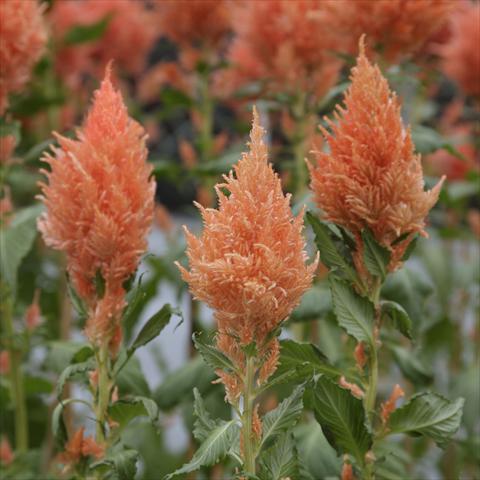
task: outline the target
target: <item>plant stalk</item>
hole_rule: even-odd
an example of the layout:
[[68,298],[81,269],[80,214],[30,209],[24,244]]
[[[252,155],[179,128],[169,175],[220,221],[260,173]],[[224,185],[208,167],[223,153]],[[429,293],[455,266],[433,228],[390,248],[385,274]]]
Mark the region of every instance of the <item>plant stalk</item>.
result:
[[105,443],[106,440],[104,428],[107,410],[110,398],[110,383],[108,371],[108,344],[102,345],[96,356],[98,372],[98,386],[95,412],[96,410],[97,430],[97,442],[101,443]]
[[254,357],[247,356],[246,371],[244,386],[244,408],[242,418],[243,444],[244,462],[244,470],[246,474],[256,475],[255,460],[255,456],[252,431],[253,412],[255,396],[254,395]]
[[25,452],[28,448],[28,423],[25,396],[23,374],[21,368],[21,362],[22,352],[14,345],[14,338],[13,317],[12,313],[13,307],[13,301],[11,295],[7,293],[7,297],[3,302],[2,315],[5,333],[7,338],[6,344],[10,359],[10,378],[13,404],[15,409],[15,417],[14,421],[15,427],[15,447],[18,452]]

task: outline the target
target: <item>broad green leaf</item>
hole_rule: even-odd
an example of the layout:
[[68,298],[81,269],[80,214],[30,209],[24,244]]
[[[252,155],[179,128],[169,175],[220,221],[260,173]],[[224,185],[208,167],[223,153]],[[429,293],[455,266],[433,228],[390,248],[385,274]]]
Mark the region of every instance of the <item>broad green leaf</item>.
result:
[[132,420],[137,417],[142,416],[148,417],[151,422],[155,422],[158,416],[158,406],[154,401],[148,398],[136,396],[130,399],[123,399],[116,402],[108,408],[108,412],[111,419],[119,423],[121,428],[123,428]]
[[202,334],[194,333],[192,337],[195,347],[204,359],[205,363],[215,370],[220,369],[229,372],[235,371],[235,367],[229,358],[219,350],[213,346],[213,337]]
[[408,314],[402,306],[395,302],[391,301],[381,301],[381,311],[383,319],[391,321],[395,328],[397,328],[406,338],[412,339],[412,322]]
[[305,322],[319,319],[324,316],[332,310],[332,306],[330,293],[328,289],[320,285],[314,285],[310,290],[306,292],[302,298],[300,305],[294,310],[290,316],[290,321],[295,322]]
[[337,248],[331,237],[331,233],[328,227],[311,213],[307,212],[306,217],[312,228],[315,235],[315,242],[320,253],[321,261],[328,267],[348,279],[355,284],[359,281],[354,270],[347,262],[344,257]]
[[56,394],[59,399],[62,395],[65,383],[73,377],[77,375],[85,374],[86,372],[91,371],[95,369],[95,364],[92,358],[87,361],[73,364],[66,367],[60,376],[57,383]]
[[392,351],[395,361],[405,377],[417,386],[431,383],[433,379],[433,375],[430,369],[419,359],[415,353],[399,345],[396,345],[389,342],[385,342],[385,346]]
[[341,470],[342,462],[326,439],[323,433],[320,425],[316,422],[309,421],[308,423],[300,423],[295,428],[294,435],[299,454],[299,459],[313,480],[318,479],[323,479],[327,477],[336,477]]
[[335,315],[340,326],[358,341],[363,341],[371,346],[373,342],[374,306],[369,300],[357,294],[348,284],[330,274],[329,279]]
[[84,345],[76,351],[72,357],[71,362],[72,364],[84,362],[90,358],[94,355],[94,351],[90,345]]
[[129,360],[116,378],[116,383],[119,389],[121,398],[124,395],[136,395],[146,397],[150,397],[150,390],[148,384],[145,379],[139,360],[134,356],[129,359]]
[[391,255],[388,249],[378,244],[372,234],[369,230],[362,230],[362,236],[364,247],[363,257],[365,265],[370,273],[375,276],[380,277],[383,281],[387,274],[387,269]]
[[295,378],[301,380],[307,380],[317,374],[324,374],[331,378],[339,378],[342,374],[342,372],[330,364],[328,359],[319,349],[316,345],[309,343],[302,343],[287,339],[279,341],[281,346],[279,364],[272,381],[280,377],[284,377],[287,382]]
[[417,125],[412,128],[412,139],[415,145],[415,150],[419,153],[426,154],[434,152],[440,149],[443,149],[460,159],[464,159],[463,155],[456,149],[455,149],[450,140],[445,138],[432,128],[421,125]]
[[299,478],[299,469],[298,454],[292,434],[282,434],[275,442],[273,446],[261,454],[260,463],[260,469],[259,478],[262,480],[283,480],[289,478]]
[[63,419],[63,410],[68,404],[76,402],[84,404],[90,408],[91,408],[90,403],[80,399],[71,398],[60,401],[55,408],[52,414],[52,433],[54,437],[56,446],[59,450],[63,450],[65,444],[68,439],[67,431]]
[[464,402],[463,398],[451,401],[438,394],[429,392],[426,392],[415,395],[405,404],[393,412],[390,417],[388,423],[389,433],[406,433],[415,436],[422,435],[433,439],[440,447],[444,447],[459,428],[461,419]]
[[99,21],[88,25],[76,25],[69,30],[66,34],[64,38],[64,43],[67,45],[74,45],[83,43],[90,42],[97,40],[102,37],[107,28],[110,21],[112,15],[107,15]]
[[262,423],[262,438],[260,444],[260,448],[264,447],[273,441],[279,434],[284,433],[293,428],[297,422],[303,410],[303,400],[304,386],[300,385],[295,388],[291,395],[282,401],[275,409],[268,412],[264,417]]
[[[110,466],[114,471],[116,475],[113,479],[118,480],[131,480],[135,478],[136,470],[136,465],[138,458],[138,452],[132,449],[122,449],[110,454],[106,457],[90,466],[90,470],[94,472],[105,466]],[[111,478],[110,476],[106,477],[102,476],[102,478]]]
[[148,320],[139,333],[129,349],[129,355],[138,348],[145,345],[158,336],[163,329],[169,322],[172,315],[176,315],[181,316],[180,311],[169,304],[166,304]]
[[404,480],[409,477],[408,472],[408,466],[412,464],[412,459],[410,454],[398,443],[397,444],[383,440],[374,447],[374,452],[376,459],[374,473],[375,471],[375,478],[379,480]]
[[211,466],[219,462],[226,456],[239,434],[240,430],[236,420],[232,420],[227,422],[223,421],[220,425],[213,429],[195,453],[190,461],[174,472],[166,477],[167,480],[181,474],[192,472],[204,466]]
[[88,318],[88,310],[86,305],[82,298],[78,295],[71,282],[67,274],[67,289],[70,299],[75,311],[81,321]]
[[322,375],[317,381],[313,388],[307,390],[309,403],[313,409],[317,420],[320,424],[327,439],[340,455],[347,453],[353,455],[359,464],[363,464],[365,455],[372,445],[372,438],[366,426],[366,416],[362,401],[352,396],[349,391],[340,387]]
[[219,426],[219,422],[212,419],[210,415],[206,409],[204,402],[198,389],[194,387],[194,404],[193,408],[196,419],[194,425],[193,435],[200,443],[206,439],[213,429]]
[[16,140],[18,144],[20,137],[20,130],[21,126],[19,121],[10,121],[6,122],[4,118],[0,118],[0,137],[13,136]]
[[168,410],[191,398],[192,390],[195,386],[202,395],[214,388],[211,382],[215,379],[215,374],[205,363],[201,357],[198,355],[178,369],[168,374],[158,388],[154,391],[154,398],[161,410]]
[[25,394],[27,397],[32,395],[45,394],[50,394],[53,390],[54,386],[51,381],[45,378],[36,376],[24,375],[24,384]]
[[0,229],[0,270],[2,282],[7,283],[11,290],[15,293],[17,280],[17,272],[23,259],[30,250],[37,234],[36,221],[41,212],[43,207],[39,205],[35,205],[19,211],[13,218],[8,227]]

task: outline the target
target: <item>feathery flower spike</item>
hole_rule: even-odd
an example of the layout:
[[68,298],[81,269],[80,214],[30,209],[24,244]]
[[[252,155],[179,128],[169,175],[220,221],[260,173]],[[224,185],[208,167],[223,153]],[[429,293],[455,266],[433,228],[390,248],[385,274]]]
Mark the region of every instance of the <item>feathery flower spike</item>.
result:
[[[378,242],[392,252],[389,270],[393,272],[401,263],[401,259],[415,232],[425,236],[425,218],[437,200],[444,178],[430,191],[425,191],[420,155],[415,155],[410,130],[402,125],[399,101],[376,65],[372,65],[365,56],[362,37],[357,64],[352,70],[351,85],[345,95],[344,107],[338,106],[335,116],[336,122],[328,121],[333,132],[322,130],[330,149],[329,153],[314,151],[317,163],[316,167],[310,164],[311,184],[317,206],[323,210],[325,218],[346,228],[355,236],[358,245],[354,259],[358,269],[362,272],[362,254],[363,250],[361,233],[366,227],[370,229]],[[407,237],[394,243],[402,234]]]
[[[178,265],[194,296],[214,309],[218,325],[217,346],[240,368],[244,368],[245,356],[241,348],[255,340],[259,354],[265,362],[260,372],[259,383],[264,382],[275,369],[278,361],[279,349],[277,339],[269,340],[267,335],[277,328],[298,304],[303,293],[310,287],[317,264],[317,259],[310,266],[306,265],[305,241],[302,235],[303,223],[303,213],[294,218],[290,208],[290,195],[284,196],[279,178],[268,162],[266,145],[263,140],[264,130],[260,125],[258,115],[254,108],[249,152],[245,153],[229,175],[224,177],[225,182],[215,186],[219,201],[219,209],[205,208],[197,204],[204,220],[204,232],[197,238],[185,228],[190,271]],[[226,387],[228,397],[231,402],[241,394],[241,380],[224,372],[217,372]]]
[[42,15],[43,7],[35,0],[26,1],[22,0],[0,1],[0,115],[3,114],[8,104],[8,94],[22,89],[29,79],[32,68],[42,55],[47,39],[47,33]]
[[[43,159],[49,164],[51,172],[43,171],[49,184],[41,183],[42,194],[40,198],[46,206],[46,211],[39,219],[38,226],[47,245],[65,252],[67,256],[67,269],[74,286],[78,293],[87,303],[90,312],[85,332],[92,343],[97,344],[114,339],[117,343],[121,338],[119,316],[125,304],[123,283],[134,273],[147,246],[146,235],[151,225],[153,218],[155,183],[151,178],[151,167],[147,162],[146,135],[142,126],[129,117],[120,93],[115,90],[110,79],[110,66],[99,89],[95,92],[93,105],[85,120],[83,127],[77,131],[78,141],[55,134],[61,147],[53,149],[53,154],[46,153]],[[102,278],[104,282],[104,292],[95,287]]]

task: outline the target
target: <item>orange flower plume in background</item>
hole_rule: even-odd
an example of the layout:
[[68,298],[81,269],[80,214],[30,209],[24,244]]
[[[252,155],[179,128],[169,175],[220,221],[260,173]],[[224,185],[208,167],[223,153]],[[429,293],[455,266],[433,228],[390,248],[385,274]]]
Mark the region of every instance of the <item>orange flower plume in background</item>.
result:
[[366,34],[368,44],[376,48],[386,60],[393,63],[397,62],[403,57],[414,53],[423,46],[425,42],[443,26],[456,2],[449,0],[326,0],[332,13],[332,22],[330,28],[336,29],[343,37],[350,39],[348,52],[355,54],[358,40],[362,34]]
[[91,437],[84,437],[84,427],[82,427],[75,432],[75,433],[65,446],[65,451],[60,454],[58,458],[60,462],[66,465],[74,465],[78,463],[81,458],[85,458],[89,456],[99,459],[103,457],[105,453],[105,447],[99,444]]
[[342,63],[334,54],[332,50],[341,50],[339,44],[341,40],[330,26],[330,17],[321,0],[270,0],[241,2],[233,11],[233,25],[236,36],[228,54],[232,66],[219,81],[223,85],[231,84],[229,88],[237,88],[248,82],[261,80],[267,83],[269,92],[276,91],[294,93],[302,90],[321,98],[336,82]]
[[[303,213],[294,218],[290,208],[290,195],[284,196],[279,178],[268,162],[266,145],[263,140],[264,130],[260,125],[257,113],[255,109],[249,152],[243,154],[242,158],[222,183],[215,186],[219,201],[219,209],[205,208],[197,204],[204,220],[204,231],[198,239],[185,228],[190,270],[179,267],[195,298],[202,301],[215,310],[215,317],[218,323],[217,346],[242,370],[244,366],[245,356],[241,348],[255,341],[259,352],[265,360],[258,382],[263,382],[276,368],[279,347],[276,339],[270,341],[267,336],[278,327],[298,304],[304,292],[310,287],[317,263],[306,266],[305,242],[302,235],[303,223]],[[233,401],[241,393],[241,380],[224,372],[218,372],[226,387],[229,400]],[[230,192],[228,196],[223,191]]]
[[[82,80],[82,74],[90,74],[97,78],[101,78],[106,65],[112,58],[118,67],[130,74],[136,75],[144,68],[148,54],[152,47],[157,35],[150,15],[143,2],[132,0],[79,0],[77,1],[55,1],[49,16],[53,36],[59,47],[56,57],[55,65],[58,72],[72,88],[77,87]],[[100,38],[92,41],[78,44],[65,45],[66,36],[76,26],[91,26],[104,19],[108,22],[106,27]]]
[[[107,67],[106,75],[99,90],[95,92],[93,105],[81,129],[77,133],[78,141],[56,135],[60,148],[53,148],[53,155],[46,153],[43,159],[52,167],[50,172],[44,171],[49,183],[40,185],[43,193],[40,198],[46,206],[46,211],[39,220],[38,226],[47,245],[66,253],[68,273],[78,293],[88,304],[90,311],[86,332],[92,343],[106,342],[115,333],[117,340],[119,315],[124,305],[124,289],[122,285],[136,270],[140,258],[147,248],[146,236],[153,219],[155,183],[150,177],[151,168],[146,161],[147,154],[145,132],[141,125],[129,117],[120,93],[114,90],[110,78],[110,67]],[[100,295],[97,288],[99,273],[104,280],[104,291]]]
[[452,18],[450,27],[452,32],[451,37],[447,44],[440,48],[440,53],[443,58],[443,64],[442,68],[446,75],[453,79],[463,90],[467,94],[480,97],[480,4],[466,1],[461,3],[460,7],[456,11]]
[[[356,67],[352,68],[351,85],[345,95],[344,107],[337,106],[336,123],[329,121],[333,133],[322,130],[331,152],[314,151],[317,163],[316,167],[309,165],[311,184],[317,206],[323,210],[325,218],[346,228],[356,237],[358,247],[356,253],[357,267],[361,270],[362,246],[361,233],[367,226],[380,244],[390,249],[392,253],[390,270],[394,270],[399,264],[405,250],[416,231],[424,236],[425,217],[437,201],[443,179],[430,191],[425,191],[420,155],[415,154],[410,132],[402,124],[399,101],[376,65],[371,65],[365,55],[362,43]],[[403,241],[393,244],[403,234],[410,234]]]
[[0,2],[0,114],[3,114],[8,105],[7,97],[9,93],[20,91],[29,80],[32,68],[42,55],[47,39],[47,33],[42,15],[43,7],[35,0],[8,0]]

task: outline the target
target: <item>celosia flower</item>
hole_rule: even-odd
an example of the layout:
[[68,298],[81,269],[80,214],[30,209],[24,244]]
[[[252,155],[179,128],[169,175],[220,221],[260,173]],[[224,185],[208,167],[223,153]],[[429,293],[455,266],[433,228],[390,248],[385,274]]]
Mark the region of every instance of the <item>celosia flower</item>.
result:
[[457,9],[451,20],[451,37],[447,44],[439,49],[443,59],[443,71],[456,82],[468,95],[480,96],[480,49],[477,47],[480,43],[480,3],[467,2],[461,2],[461,8]]
[[42,15],[43,9],[36,0],[8,0],[0,2],[0,114],[3,114],[8,104],[7,97],[10,92],[16,92],[22,89],[29,79],[32,68],[39,59],[43,52],[47,38],[47,34]]
[[40,308],[39,301],[40,290],[36,289],[33,300],[31,304],[27,309],[25,315],[25,322],[26,326],[29,331],[33,331],[41,322],[41,312]]
[[[146,236],[153,218],[155,183],[150,177],[152,168],[146,162],[147,153],[145,132],[142,126],[129,117],[120,93],[115,91],[110,80],[110,68],[94,98],[94,102],[82,128],[77,131],[78,141],[56,135],[61,148],[53,148],[53,155],[47,153],[43,159],[51,166],[51,172],[43,171],[48,179],[48,184],[41,184],[43,195],[39,198],[45,203],[46,211],[39,219],[38,226],[48,246],[66,252],[68,272],[77,292],[87,303],[90,310],[86,330],[87,335],[93,343],[107,342],[115,332],[115,339],[119,341],[118,318],[124,306],[124,291],[123,284],[136,270],[140,257],[147,248]],[[104,283],[103,293],[96,287],[100,276]]]
[[[100,78],[108,62],[113,59],[119,67],[127,73],[136,75],[144,68],[148,54],[151,49],[156,38],[156,34],[151,17],[143,2],[132,0],[80,0],[76,1],[55,1],[49,16],[53,35],[59,46],[55,63],[57,71],[68,82],[71,87],[77,87],[85,73]],[[103,19],[108,19],[108,24],[100,38],[93,41],[80,44],[64,45],[65,38],[69,31],[76,26],[89,26],[99,22]]]
[[444,25],[455,3],[449,0],[327,0],[326,4],[331,10],[331,28],[335,29],[350,41],[349,50],[352,54],[355,52],[358,40],[362,34],[366,34],[367,41],[381,53],[382,57],[393,63],[398,61],[404,56],[410,55],[419,49],[438,30]]
[[403,390],[397,383],[393,389],[391,394],[388,400],[381,404],[381,417],[383,425],[387,424],[389,418],[391,414],[395,409],[397,400],[405,395]]
[[354,480],[355,478],[353,474],[353,469],[351,463],[346,459],[343,464],[342,467],[341,476],[341,480]]
[[353,396],[359,399],[361,399],[365,396],[365,392],[357,385],[353,383],[348,382],[343,375],[339,380],[339,386],[350,391]]
[[10,355],[8,351],[3,349],[0,353],[0,374],[5,375],[9,373],[10,371]]
[[0,444],[0,464],[1,462],[4,466],[11,464],[14,459],[14,454],[11,447],[10,443],[7,437],[3,435]]
[[84,426],[75,432],[75,433],[65,446],[65,451],[59,455],[59,461],[64,464],[69,465],[75,465],[82,458],[92,456],[98,459],[103,458],[105,451],[105,447],[99,444],[91,437],[84,437]]
[[[402,124],[399,102],[395,94],[390,91],[388,84],[377,66],[370,64],[365,55],[362,47],[356,66],[352,70],[351,85],[346,93],[343,107],[337,107],[337,123],[329,122],[333,133],[323,132],[330,148],[330,153],[314,151],[317,162],[317,167],[309,166],[312,180],[311,185],[318,207],[323,210],[325,218],[348,229],[356,237],[357,247],[354,257],[357,268],[362,272],[362,230],[368,227],[380,244],[391,250],[392,254],[389,270],[393,270],[398,266],[406,248],[416,232],[426,237],[424,229],[426,216],[437,200],[443,179],[431,191],[424,191],[424,185],[420,155],[415,154],[410,132]],[[408,235],[403,240],[394,243],[401,235]]]
[[330,26],[330,18],[322,0],[270,0],[268,1],[252,1],[240,3],[234,12],[233,26],[236,36],[228,55],[229,60],[232,64],[232,69],[226,71],[227,81],[220,79],[221,84],[229,83],[231,87],[237,88],[248,82],[261,80],[268,85],[268,92],[276,91],[294,94],[301,90],[311,94],[320,99],[336,81],[342,62],[334,55],[333,50],[340,50],[341,40]]
[[161,33],[177,44],[182,48],[192,48],[210,50],[218,50],[226,40],[230,29],[230,18],[228,6],[228,2],[224,0],[157,0],[154,4],[158,13],[158,27]]
[[0,136],[0,165],[8,165],[11,161],[12,157],[17,141],[14,135],[7,135],[3,136]]
[[[191,270],[179,267],[195,298],[203,301],[214,310],[218,325],[217,346],[242,370],[244,366],[245,356],[241,348],[255,341],[260,354],[265,360],[259,375],[260,384],[275,370],[278,359],[278,341],[268,339],[268,335],[286,319],[311,284],[317,261],[306,267],[305,243],[302,235],[303,215],[293,216],[289,205],[291,196],[283,194],[280,180],[268,162],[266,145],[263,141],[264,130],[259,124],[258,116],[255,110],[251,134],[250,151],[246,153],[222,183],[215,186],[219,201],[219,209],[205,208],[197,204],[204,220],[204,231],[198,239],[185,228],[188,246],[187,253]],[[241,380],[224,372],[218,372],[226,387],[229,400],[233,401],[240,394]]]

